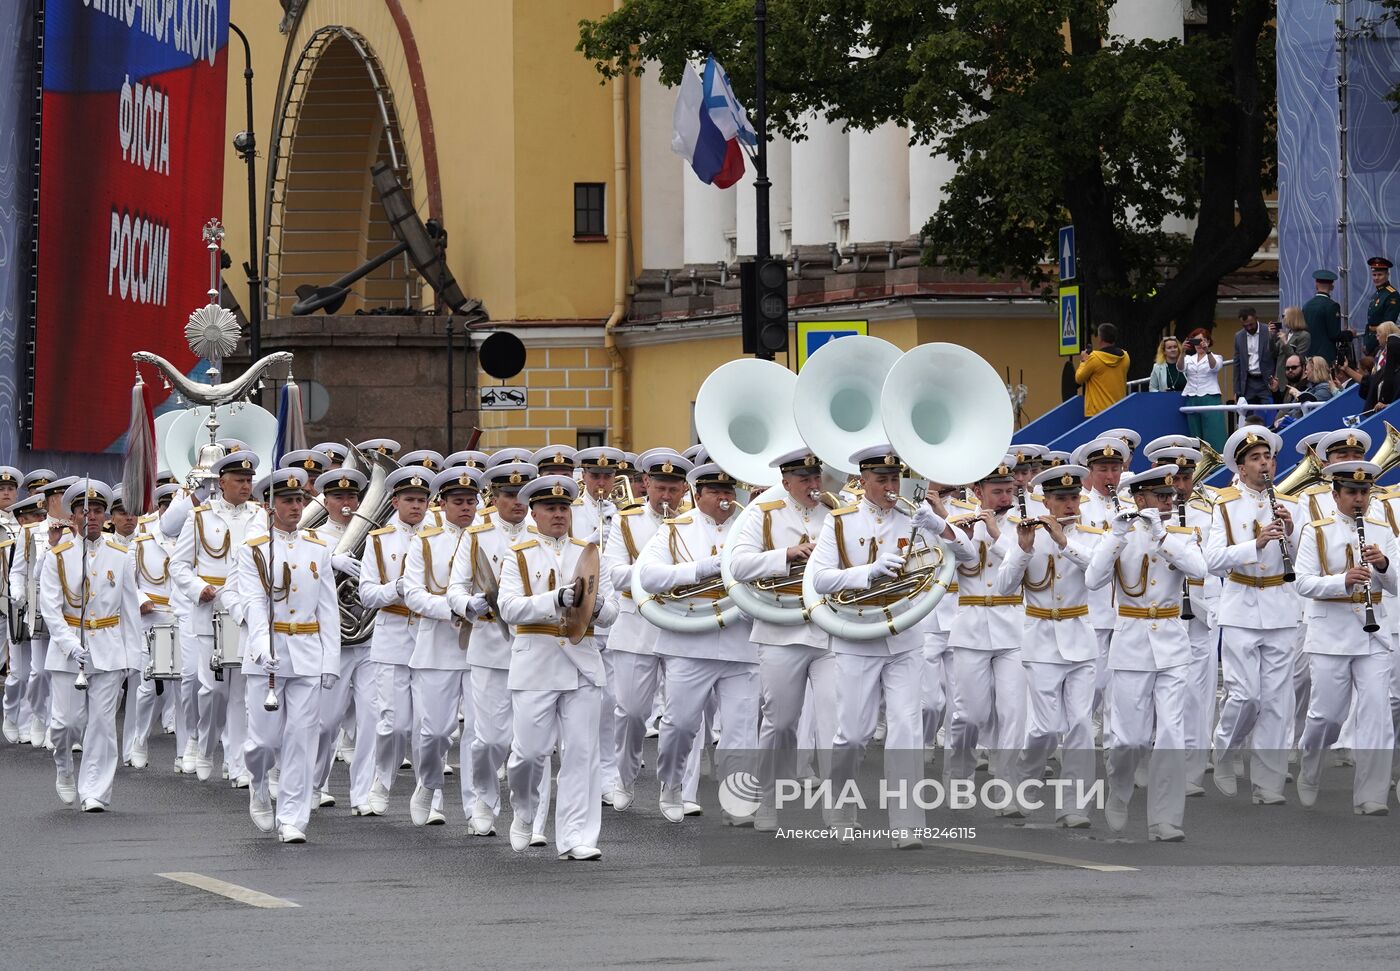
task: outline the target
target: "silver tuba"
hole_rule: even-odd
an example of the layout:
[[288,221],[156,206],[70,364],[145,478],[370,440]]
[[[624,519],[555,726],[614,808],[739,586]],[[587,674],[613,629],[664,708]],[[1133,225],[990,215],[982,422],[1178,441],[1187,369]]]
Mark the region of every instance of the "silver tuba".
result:
[[[367,457],[352,445],[351,458],[361,468],[369,468],[369,482],[360,504],[336,546],[334,555],[361,556],[370,531],[382,527],[392,513],[391,495],[386,485],[387,475],[399,466],[396,461],[383,453],[373,452]],[[377,611],[364,608],[360,601],[357,580],[349,575],[337,575],[336,585],[340,611],[342,645],[353,646],[366,642],[371,635]]]

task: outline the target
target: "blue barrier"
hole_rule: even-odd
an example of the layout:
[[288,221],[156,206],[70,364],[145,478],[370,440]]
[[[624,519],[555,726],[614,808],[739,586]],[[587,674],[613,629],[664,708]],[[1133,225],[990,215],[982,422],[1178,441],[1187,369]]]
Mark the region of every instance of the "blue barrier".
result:
[[[1159,392],[1137,392],[1129,395],[1109,408],[1087,419],[1048,443],[1051,449],[1072,452],[1079,446],[1093,439],[1107,429],[1122,427],[1137,431],[1145,442],[1164,435],[1175,434],[1184,435],[1188,433],[1185,416],[1181,414],[1182,398],[1179,394]],[[1139,451],[1134,457],[1131,467],[1133,471],[1143,471],[1149,466],[1146,457]]]
[[[1280,479],[1294,468],[1300,459],[1297,449],[1298,441],[1315,432],[1331,430],[1344,427],[1344,419],[1359,412],[1364,405],[1354,385],[1339,393],[1317,408],[1287,426],[1279,432],[1283,442],[1277,465],[1277,474]],[[1223,487],[1229,483],[1233,474],[1223,468],[1207,480],[1207,484],[1216,487]]]
[[1076,395],[1035,419],[1016,432],[1012,439],[1012,444],[1042,444],[1057,438],[1084,421],[1083,406],[1084,398],[1080,395]]

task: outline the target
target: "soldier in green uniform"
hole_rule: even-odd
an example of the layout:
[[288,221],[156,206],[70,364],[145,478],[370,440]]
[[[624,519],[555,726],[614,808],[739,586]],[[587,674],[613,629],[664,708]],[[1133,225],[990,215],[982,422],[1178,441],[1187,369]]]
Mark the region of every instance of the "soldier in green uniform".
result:
[[1389,321],[1394,322],[1400,321],[1400,295],[1389,280],[1389,271],[1394,265],[1389,259],[1377,256],[1367,260],[1372,282],[1376,289],[1368,306],[1367,323],[1368,329],[1373,329],[1383,322]]
[[1330,367],[1337,361],[1337,340],[1342,332],[1339,305],[1331,298],[1331,292],[1338,275],[1329,270],[1319,269],[1313,275],[1317,290],[1316,294],[1304,304],[1302,310],[1311,339],[1308,350],[1311,355],[1323,357]]

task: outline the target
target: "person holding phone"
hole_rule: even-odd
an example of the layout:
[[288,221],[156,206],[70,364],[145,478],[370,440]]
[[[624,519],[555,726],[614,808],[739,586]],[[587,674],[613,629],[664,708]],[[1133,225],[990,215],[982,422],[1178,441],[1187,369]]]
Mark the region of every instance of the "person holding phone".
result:
[[[1203,328],[1197,328],[1185,339],[1181,367],[1187,381],[1182,392],[1184,405],[1191,406],[1222,404],[1218,376],[1224,360],[1212,352],[1210,334]],[[1226,434],[1224,412],[1187,412],[1188,433],[1208,443],[1219,451],[1224,445]]]

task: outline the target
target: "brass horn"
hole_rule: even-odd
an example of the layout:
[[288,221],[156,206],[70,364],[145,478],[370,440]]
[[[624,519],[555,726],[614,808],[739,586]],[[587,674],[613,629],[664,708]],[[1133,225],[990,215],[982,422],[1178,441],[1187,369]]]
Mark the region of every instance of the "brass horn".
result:
[[1276,492],[1291,495],[1297,495],[1302,491],[1324,480],[1323,466],[1313,448],[1309,447],[1306,456],[1288,474],[1274,484]]
[[1388,422],[1383,422],[1386,432],[1385,440],[1369,460],[1380,467],[1383,474],[1400,465],[1400,430],[1398,430]]
[[1201,493],[1205,483],[1224,463],[1223,457],[1207,441],[1203,439],[1199,442],[1202,458],[1197,464],[1192,476],[1192,489],[1194,493]]

